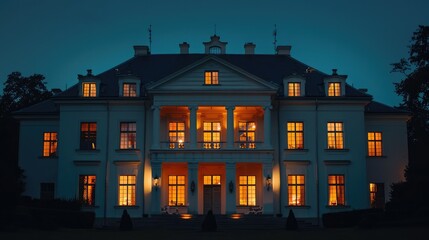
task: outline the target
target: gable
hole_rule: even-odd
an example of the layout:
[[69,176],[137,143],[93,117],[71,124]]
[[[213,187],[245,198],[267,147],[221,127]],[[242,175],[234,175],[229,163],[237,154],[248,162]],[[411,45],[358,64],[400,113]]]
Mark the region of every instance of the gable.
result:
[[[163,79],[148,87],[149,90],[154,91],[239,91],[243,92],[250,91],[277,91],[277,85],[265,81],[248,73],[241,69],[221,60],[210,57],[201,62],[183,69],[182,70]],[[218,84],[205,84],[205,71],[213,71],[218,72]]]

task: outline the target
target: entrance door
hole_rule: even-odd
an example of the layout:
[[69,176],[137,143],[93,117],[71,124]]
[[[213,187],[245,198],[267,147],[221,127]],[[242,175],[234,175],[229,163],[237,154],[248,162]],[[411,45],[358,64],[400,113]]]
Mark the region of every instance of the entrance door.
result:
[[213,214],[220,214],[221,212],[221,187],[220,176],[204,176],[204,193],[203,197],[204,205],[204,214],[207,214],[208,210],[212,210]]

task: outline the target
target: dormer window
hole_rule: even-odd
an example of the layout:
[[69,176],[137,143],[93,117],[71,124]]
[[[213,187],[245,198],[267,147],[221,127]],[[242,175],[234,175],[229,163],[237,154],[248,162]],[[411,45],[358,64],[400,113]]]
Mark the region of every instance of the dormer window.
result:
[[136,97],[137,95],[137,84],[135,83],[130,83],[126,82],[128,83],[123,83],[123,96],[126,97]]
[[301,96],[301,83],[299,82],[289,82],[288,85],[288,96],[290,97],[294,97]]
[[341,90],[341,83],[339,82],[328,82],[328,96],[340,96],[342,95]]
[[209,48],[209,53],[212,54],[221,54],[221,48],[217,46],[214,46]]
[[204,84],[207,85],[217,85],[219,84],[219,80],[218,78],[219,72],[217,71],[205,71],[205,79]]
[[97,87],[95,82],[86,82],[82,83],[82,89],[83,97],[96,97],[97,95]]

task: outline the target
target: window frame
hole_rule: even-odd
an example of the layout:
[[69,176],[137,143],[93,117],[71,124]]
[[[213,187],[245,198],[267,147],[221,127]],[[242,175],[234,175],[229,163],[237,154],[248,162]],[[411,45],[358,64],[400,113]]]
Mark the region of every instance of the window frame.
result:
[[[169,175],[168,178],[168,206],[185,206],[186,200],[186,176],[184,175]],[[174,183],[171,182],[172,178],[176,178],[175,179]],[[183,184],[181,180],[179,183],[179,178],[183,178]]]
[[[332,97],[337,97],[342,96],[342,83],[340,82],[328,82],[327,91],[328,91],[327,96]],[[332,89],[331,87],[332,85]]]
[[[256,175],[240,175],[239,177],[238,175],[239,191],[238,197],[239,199],[239,206],[257,206],[257,192],[256,185],[257,187],[256,181],[257,183]],[[253,177],[254,179],[253,183],[249,183],[249,177]],[[251,200],[253,197],[253,203]],[[243,178],[243,182],[241,178]]]
[[[382,132],[378,131],[371,131],[367,133],[368,141],[368,146],[367,144],[368,152],[368,156],[371,157],[379,157],[383,156],[383,139]],[[379,134],[379,139],[377,139],[377,134]],[[370,139],[370,135],[372,135],[372,139]],[[371,151],[373,148],[373,152]]]
[[[289,174],[288,176],[287,174],[288,186],[288,205],[291,206],[305,206],[305,179],[305,175],[303,174]],[[302,177],[303,183],[299,183],[298,181],[298,177]],[[295,203],[293,200],[291,201],[292,198],[295,197]],[[294,178],[292,182],[290,178]],[[295,189],[292,192],[291,189]]]
[[[301,96],[301,82],[288,82],[288,97],[297,97]],[[292,89],[291,87],[292,84]]]
[[42,156],[45,157],[57,157],[58,141],[58,133],[56,132],[44,132],[43,135],[43,145]]
[[[203,124],[203,147],[206,149],[220,149],[221,137],[221,130],[222,132],[221,126],[221,122],[219,121],[204,121]],[[216,132],[219,136],[219,141],[214,141],[214,136]],[[205,125],[206,123],[210,123],[210,130],[206,130]],[[206,141],[206,133],[209,133],[210,135],[210,141]],[[217,124],[219,124],[219,130],[215,130],[214,127],[215,122]]]
[[[118,205],[121,206],[136,206],[136,180],[136,175],[119,175],[118,182]],[[121,183],[121,177],[126,177],[126,179],[125,183]]]
[[[329,174],[328,177],[328,206],[334,207],[337,206],[345,206],[346,201],[346,197],[345,190],[346,192],[345,183],[345,175],[343,174]],[[333,201],[331,193],[332,190],[334,190],[333,195],[335,195],[335,201]],[[330,177],[334,177],[334,183],[330,183]],[[339,181],[341,177],[342,181]]]
[[[125,97],[137,97],[137,83],[135,82],[123,82],[122,85],[122,96]],[[131,86],[134,86],[134,92],[132,92],[132,90]],[[125,87],[128,86],[127,88]]]
[[[344,123],[342,122],[327,122],[327,148],[330,150],[340,150],[345,149],[344,145]],[[333,130],[330,130],[330,124],[333,124]],[[340,130],[337,126],[341,126]],[[333,145],[330,144],[334,143],[333,144]]]
[[[256,122],[254,121],[239,121],[238,123],[238,127],[239,145],[241,149],[255,149],[256,147],[255,140],[256,142]],[[253,140],[248,140],[249,138],[249,132],[251,136],[253,133]],[[242,141],[241,139],[243,134],[246,139],[246,141]],[[245,129],[242,130],[240,125],[243,124],[245,125]],[[250,126],[252,124],[254,127],[252,130]]]
[[[304,149],[304,122],[302,121],[291,121],[286,123],[287,133],[287,149],[294,150]],[[303,130],[297,130],[297,125],[301,123],[301,129]]]
[[[79,199],[83,206],[95,206],[96,192],[96,175],[79,175]],[[89,181],[92,176],[94,178],[94,182],[90,183]]]
[[[184,147],[185,140],[186,138],[186,126],[185,122],[181,121],[172,121],[168,122],[168,128],[169,148],[172,149],[176,149],[174,148],[183,149]],[[179,125],[179,124],[182,125],[183,123],[183,130],[180,130]],[[175,129],[173,129],[171,128],[171,124],[175,124]],[[177,139],[175,140],[177,141],[172,141],[172,137]],[[182,135],[182,141],[180,141],[181,136],[179,135]],[[170,135],[173,134],[174,136]]]
[[[120,122],[120,136],[119,149],[123,150],[132,149],[137,149],[137,135],[136,137],[137,126],[136,122]],[[133,123],[134,127],[131,127]],[[123,128],[123,125],[127,127]],[[131,139],[134,138],[134,140]]]
[[220,85],[219,82],[219,71],[217,70],[206,70],[204,73],[204,85]]
[[[92,150],[97,150],[97,122],[81,122],[80,125],[80,150],[89,150],[94,151]],[[86,131],[83,131],[82,129],[84,124],[87,124],[87,128]],[[91,125],[93,125],[95,126],[95,130],[93,131],[91,131]]]
[[91,98],[92,97],[97,97],[97,83],[95,82],[82,82],[82,96],[85,97]]

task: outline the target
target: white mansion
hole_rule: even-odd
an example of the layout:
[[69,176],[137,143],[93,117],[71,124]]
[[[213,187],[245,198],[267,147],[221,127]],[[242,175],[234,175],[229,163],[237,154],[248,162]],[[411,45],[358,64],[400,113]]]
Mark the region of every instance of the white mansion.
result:
[[226,54],[226,43],[214,34],[209,42],[204,42],[205,54],[190,54],[188,42],[180,44],[180,54],[152,54],[147,46],[134,46],[134,57],[96,76],[89,69],[87,75],[79,75],[77,84],[46,101],[16,112],[16,116],[20,121],[20,140],[19,161],[26,174],[26,196],[45,199],[60,198],[65,199],[78,198],[83,202],[85,210],[94,211],[97,217],[119,217],[126,208],[132,217],[150,216],[170,210],[182,213],[203,214],[212,209],[215,214],[246,213],[257,208],[267,215],[286,214],[292,209],[298,218],[316,218],[324,213],[384,206],[388,198],[391,184],[403,180],[404,167],[408,163],[406,123],[409,117],[407,113],[374,101],[364,89],[356,89],[346,83],[346,75],[339,75],[335,69],[331,74],[325,74],[291,57],[290,46],[277,46],[277,54],[254,54],[255,44],[249,43],[244,44],[244,54]]

